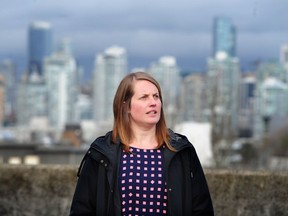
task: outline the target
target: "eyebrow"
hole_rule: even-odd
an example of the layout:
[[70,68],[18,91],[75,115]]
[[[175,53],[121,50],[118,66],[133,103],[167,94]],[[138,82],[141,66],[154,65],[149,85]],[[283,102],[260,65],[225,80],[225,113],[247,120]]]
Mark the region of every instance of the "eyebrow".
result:
[[[146,95],[150,95],[150,93],[140,93],[139,95],[143,96]],[[156,93],[152,93],[152,95],[159,95],[159,92],[154,92]]]

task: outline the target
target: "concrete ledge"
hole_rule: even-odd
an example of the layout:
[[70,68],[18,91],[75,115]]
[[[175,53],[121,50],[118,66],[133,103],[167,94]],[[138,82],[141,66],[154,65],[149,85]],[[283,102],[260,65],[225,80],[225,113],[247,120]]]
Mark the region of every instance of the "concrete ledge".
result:
[[240,216],[283,216],[287,215],[288,209],[287,201],[288,199],[288,172],[270,172],[234,171],[216,170],[206,172],[207,179],[212,197],[215,210],[215,215]]
[[[26,166],[0,165],[0,216],[7,216],[68,216],[69,210],[77,179],[76,176],[77,166],[50,165]],[[288,209],[287,201],[288,199],[288,172],[263,172],[241,171],[215,170],[205,170],[206,175],[212,197],[216,215],[223,216],[282,216],[287,215]]]
[[0,216],[55,216],[68,215],[72,196],[76,185],[76,174],[77,167],[67,166],[49,166],[21,166],[5,165],[0,167]]

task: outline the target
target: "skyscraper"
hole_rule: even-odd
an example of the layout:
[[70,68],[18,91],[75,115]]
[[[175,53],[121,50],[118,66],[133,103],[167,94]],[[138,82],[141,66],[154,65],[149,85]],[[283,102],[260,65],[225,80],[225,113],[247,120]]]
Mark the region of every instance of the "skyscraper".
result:
[[285,69],[284,59],[282,59],[281,64],[279,61],[273,60],[262,62],[258,65],[256,72],[255,100],[254,108],[255,112],[253,122],[254,120],[254,137],[259,138],[265,134],[265,132],[270,132],[270,124],[277,122],[279,118],[281,119],[279,123],[283,121],[281,118],[288,117],[288,106],[287,93],[288,89],[287,82],[287,73]]
[[68,39],[64,39],[61,44],[59,50],[49,57],[45,59],[44,64],[44,68],[45,77],[48,93],[48,113],[49,123],[54,127],[58,129],[64,129],[66,124],[76,123],[78,119],[76,119],[75,111],[77,102],[78,92],[78,74],[77,67],[75,59],[70,52],[70,43]]
[[205,92],[206,88],[205,83],[206,76],[202,73],[190,73],[192,74],[186,76],[181,80],[181,84],[180,89],[181,89],[180,98],[180,111],[182,116],[182,120],[185,121],[191,121],[202,122],[205,120],[203,116],[204,116],[205,106]]
[[98,122],[105,121],[113,119],[113,99],[116,92],[118,86],[120,82],[127,73],[127,60],[126,51],[124,48],[117,46],[108,47],[104,52],[97,55],[95,63],[95,67],[93,83],[93,94],[94,100],[93,104],[94,108],[94,119]]
[[252,135],[253,133],[253,117],[255,113],[254,112],[255,95],[256,81],[256,77],[254,73],[250,73],[252,74],[242,74],[241,81],[240,79],[239,98],[239,135],[241,136],[248,137]]
[[281,46],[280,53],[280,62],[285,65],[288,65],[288,44],[284,44]]
[[28,126],[33,118],[42,117],[47,117],[47,89],[43,79],[36,71],[31,71],[30,75],[24,74],[19,84],[18,83],[16,104],[17,124],[19,126]]
[[280,55],[280,62],[282,65],[285,71],[285,80],[288,84],[288,44],[285,44],[281,46]]
[[15,97],[16,91],[15,93],[16,85],[16,67],[15,63],[11,60],[10,59],[6,59],[1,62],[0,63],[0,73],[3,77],[3,83],[5,87],[5,94],[4,101],[5,99],[4,116],[4,121],[5,125],[7,125],[12,124],[15,120]]
[[28,67],[29,73],[32,73],[32,71],[37,71],[41,76],[43,72],[42,69],[42,65],[45,57],[46,57],[52,54],[53,47],[52,40],[52,32],[50,23],[41,21],[38,21],[34,22],[30,25],[29,30],[28,41],[29,63]]
[[0,126],[2,126],[4,122],[5,117],[4,114],[5,97],[5,82],[4,77],[1,73],[0,75]]
[[288,118],[288,84],[280,80],[275,77],[266,77],[262,83],[258,83],[255,102],[254,129],[254,138],[260,138],[266,133],[273,133],[278,129],[287,125],[287,121],[284,120]]
[[213,32],[213,57],[215,57],[218,51],[219,52],[226,52],[228,56],[235,57],[236,55],[236,29],[231,22],[229,18],[225,17],[217,17],[214,19]]
[[149,73],[158,81],[161,87],[162,91],[164,104],[164,108],[166,116],[167,123],[169,127],[173,127],[176,122],[175,123],[176,117],[176,112],[178,115],[178,108],[179,101],[177,101],[179,95],[180,77],[180,71],[176,61],[176,58],[173,56],[163,56],[159,58],[158,62],[154,63],[152,63],[149,69]]
[[218,52],[215,58],[208,58],[207,63],[208,72],[207,73],[208,102],[207,106],[210,111],[210,120],[215,125],[213,125],[215,132],[220,133],[220,135],[226,138],[233,135],[237,134],[238,126],[238,101],[239,93],[240,71],[240,66],[239,59],[235,57],[233,58],[229,56],[226,52]]

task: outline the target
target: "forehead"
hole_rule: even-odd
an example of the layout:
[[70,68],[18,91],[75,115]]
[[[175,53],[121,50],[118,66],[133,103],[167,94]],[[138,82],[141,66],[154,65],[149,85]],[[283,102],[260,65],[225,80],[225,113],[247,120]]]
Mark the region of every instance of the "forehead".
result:
[[137,94],[143,94],[154,93],[158,93],[158,89],[157,88],[152,82],[145,80],[136,80],[134,84],[134,93]]

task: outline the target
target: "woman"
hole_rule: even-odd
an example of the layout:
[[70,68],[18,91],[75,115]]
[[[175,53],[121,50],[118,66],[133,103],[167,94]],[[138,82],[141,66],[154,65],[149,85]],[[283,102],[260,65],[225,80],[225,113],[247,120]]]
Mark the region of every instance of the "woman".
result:
[[100,216],[109,215],[113,216],[128,215],[173,215],[178,216],[185,215],[214,215],[212,203],[206,180],[200,163],[194,148],[186,137],[167,129],[163,110],[161,90],[156,80],[145,72],[130,73],[121,81],[114,98],[113,108],[114,114],[114,124],[112,132],[108,132],[105,136],[97,138],[91,145],[80,166],[78,173],[79,178],[77,184],[71,207],[70,216],[83,215],[95,215]]

